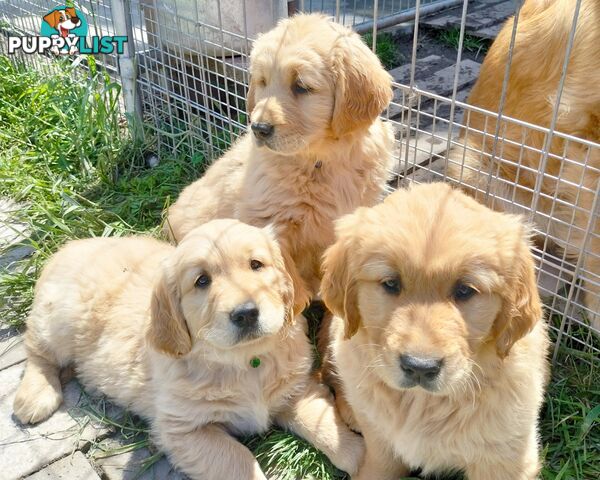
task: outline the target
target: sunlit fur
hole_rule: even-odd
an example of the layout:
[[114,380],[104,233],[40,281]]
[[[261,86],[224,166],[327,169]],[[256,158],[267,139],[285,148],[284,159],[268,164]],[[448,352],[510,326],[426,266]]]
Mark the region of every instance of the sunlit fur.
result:
[[[234,217],[256,226],[274,225],[296,293],[297,311],[302,310],[311,296],[317,292],[320,279],[320,261],[323,251],[333,240],[333,220],[359,206],[369,206],[379,201],[387,178],[386,165],[390,163],[394,138],[390,125],[377,118],[392,99],[391,78],[357,34],[319,14],[297,16],[281,21],[275,29],[258,37],[251,55],[248,107],[251,122],[274,124],[274,134],[268,141],[258,141],[251,132],[246,134],[196,182],[186,188],[169,211],[165,229],[177,241],[192,228],[212,218]],[[309,92],[298,93],[295,86],[300,82]]]
[[[322,297],[334,314],[331,326],[331,355],[343,388],[337,395],[345,398],[354,414],[352,420],[364,434],[367,447],[366,459],[357,477],[362,480],[395,480],[409,468],[422,467],[425,473],[464,469],[469,480],[534,480],[539,470],[537,420],[548,372],[546,356],[548,339],[535,280],[534,264],[529,249],[528,230],[517,217],[492,211],[441,182],[397,191],[376,207],[362,209],[337,221],[337,241],[325,253]],[[400,354],[443,360],[439,377],[432,384],[412,386],[400,366]],[[453,295],[459,282],[477,290],[467,300],[458,300]],[[387,292],[382,283],[389,278],[399,278],[399,294]]]
[[[600,148],[590,149],[555,137],[549,150],[559,158],[548,157],[537,208],[542,213],[535,216],[536,225],[556,239],[556,246],[565,250],[568,256],[577,258],[585,242],[585,233],[589,224],[592,233],[585,248],[592,253],[584,257],[583,266],[586,271],[584,285],[587,292],[584,301],[593,312],[600,311],[600,225],[596,218],[590,223],[590,215],[599,178]],[[468,114],[469,131],[462,131],[462,141],[467,147],[457,146],[451,150],[450,157],[456,164],[449,164],[449,176],[462,181],[467,191],[497,209],[529,213],[519,205],[531,206],[541,160],[545,137],[544,133],[505,122],[500,125],[501,140],[496,147],[496,155],[505,159],[501,164],[489,162],[494,147],[495,117],[487,117],[474,111]],[[537,125],[550,127],[569,37],[577,2],[573,0],[526,0],[520,14],[507,87],[503,114]],[[596,0],[582,0],[576,31],[557,119],[556,130],[595,142],[600,142],[600,13],[600,3]],[[492,111],[498,112],[513,28],[513,19],[506,23],[483,62],[479,78],[469,96],[468,103]],[[490,197],[484,197],[490,173],[506,180],[492,182]],[[600,332],[600,316],[588,316]],[[517,184],[513,199],[513,189],[506,181]],[[486,140],[479,132],[489,133]],[[476,192],[468,187],[475,187],[481,191]],[[523,142],[529,147],[519,148]],[[568,160],[561,162],[563,154]],[[587,162],[588,168],[581,166]]]
[[[88,239],[70,242],[50,260],[36,286],[35,302],[27,322],[25,341],[28,354],[27,368],[14,400],[14,415],[24,423],[36,423],[49,417],[63,401],[58,369],[73,363],[83,384],[105,395],[151,421],[154,439],[175,465],[192,478],[206,480],[241,479],[266,479],[252,453],[232,436],[266,432],[273,421],[293,431],[323,450],[337,466],[354,474],[363,455],[363,439],[351,432],[337,415],[328,391],[310,377],[312,358],[304,317],[292,318],[293,290],[272,232],[229,220],[214,220],[190,232],[177,247],[145,237]],[[240,338],[228,315],[235,306],[251,301],[259,307],[258,332],[252,339]],[[194,286],[200,274],[210,275],[212,282],[205,288]],[[251,259],[263,263],[260,269],[251,269]],[[252,368],[250,362],[255,356],[261,360],[258,368]]]

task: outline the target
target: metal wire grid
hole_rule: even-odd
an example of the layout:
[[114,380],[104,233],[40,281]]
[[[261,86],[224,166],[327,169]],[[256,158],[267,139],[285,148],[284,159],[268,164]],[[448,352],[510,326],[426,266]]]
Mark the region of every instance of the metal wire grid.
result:
[[207,154],[212,157],[225,151],[246,128],[246,110],[245,99],[248,81],[247,60],[252,43],[246,30],[246,9],[238,19],[245,29],[237,32],[225,30],[219,2],[213,2],[217,8],[213,20],[218,20],[218,25],[212,25],[197,18],[195,7],[179,10],[177,1],[167,5],[144,1],[132,4],[132,11],[139,7],[144,26],[143,35],[139,35],[136,47],[139,68],[138,86],[142,102],[142,108],[156,128],[161,149],[165,147],[178,153],[183,148],[193,156]]
[[[476,194],[490,205],[524,213],[533,224],[537,240],[534,252],[539,264],[538,279],[558,341],[555,356],[561,344],[589,352],[590,363],[600,358],[597,338],[589,326],[589,320],[598,314],[583,303],[583,291],[597,297],[600,286],[598,272],[589,267],[589,259],[598,259],[598,249],[591,249],[599,236],[596,230],[598,184],[585,179],[598,178],[600,171],[589,161],[600,153],[600,145],[556,132],[556,120],[574,34],[570,37],[550,128],[543,128],[502,115],[520,9],[518,2],[499,113],[489,112],[457,101],[459,69],[455,68],[452,95],[448,98],[419,89],[415,83],[420,11],[426,11],[426,1],[414,0],[396,8],[412,5],[415,16],[410,78],[409,85],[394,84],[396,100],[386,114],[397,131],[397,163],[390,169],[397,177],[397,186],[414,181],[445,180],[463,184],[463,174],[474,168],[464,164],[464,157],[471,148],[458,139],[458,134],[479,136],[492,144],[491,151],[474,150],[494,168],[477,168],[475,173],[483,180],[475,186]],[[191,160],[208,155],[211,159],[222,153],[245,131],[247,122],[245,101],[248,81],[248,56],[256,33],[286,14],[284,0],[240,0],[241,10],[232,11],[229,0],[131,0],[130,7],[138,68],[137,88],[145,118],[156,127],[159,151],[186,152]],[[297,1],[300,10],[313,10],[321,2],[321,8],[334,8],[333,16],[346,23],[351,16],[352,23],[358,25],[359,14],[353,3],[367,6],[367,2],[314,1]],[[563,169],[555,176],[546,171],[546,164],[555,159],[563,165],[578,165],[581,173],[578,179],[564,178]],[[542,188],[543,182],[569,185],[577,191],[576,198],[569,201],[559,197],[557,187],[550,194]],[[369,4],[373,10],[369,18],[375,35],[381,15],[393,2],[380,0]],[[462,17],[456,63],[460,65],[466,24],[468,0],[461,0]],[[532,169],[521,162],[527,152],[540,155],[539,169]],[[525,142],[532,131],[544,136],[543,148],[535,148]],[[519,175],[535,174],[538,178],[533,188],[518,184]],[[499,176],[499,165],[512,167],[516,172],[515,182]],[[515,147],[521,153],[516,161],[504,157],[504,150]],[[446,159],[446,153],[451,147],[463,152],[463,159]],[[507,126],[518,126],[522,132],[521,138],[506,136]],[[448,179],[448,168],[454,163],[462,173],[458,178]],[[476,115],[484,116],[483,128],[476,128],[471,120]],[[7,0],[27,12],[27,0]],[[562,141],[562,155],[549,148],[556,141]],[[110,26],[110,8],[100,20]],[[581,1],[577,0],[574,30]],[[575,149],[581,153],[576,158],[568,153]],[[582,198],[593,199],[584,206]],[[257,27],[257,16],[264,22]],[[38,7],[43,13],[50,8]],[[585,219],[574,224],[574,218]]]
[[[379,20],[394,16],[402,12],[406,12],[415,8],[418,0],[349,0],[342,2],[335,0],[300,0],[296,2],[300,12],[322,12],[336,18],[337,21],[347,26],[352,26],[358,31],[362,32],[370,29],[374,20]],[[443,3],[439,0],[421,0],[421,6],[438,3]]]

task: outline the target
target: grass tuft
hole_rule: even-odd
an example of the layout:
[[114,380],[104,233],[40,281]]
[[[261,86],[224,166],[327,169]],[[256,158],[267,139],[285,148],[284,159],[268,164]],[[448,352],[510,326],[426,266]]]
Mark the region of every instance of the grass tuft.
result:
[[[384,67],[388,70],[397,66],[403,61],[403,56],[398,47],[393,36],[389,33],[386,32],[377,34],[376,53]],[[373,35],[369,33],[364,35],[363,34],[363,39],[370,49],[372,48],[373,40]]]
[[[486,54],[489,48],[489,43],[487,40],[465,33],[463,40],[463,50],[476,53],[477,57],[481,53]],[[443,43],[457,50],[459,46],[460,32],[460,27],[455,27],[450,29],[446,29],[439,32],[438,39]]]
[[307,442],[289,433],[277,429],[273,429],[265,435],[249,439],[246,444],[254,453],[259,463],[268,477],[283,480],[311,479],[320,480],[335,480],[350,479],[347,475],[335,468],[324,454]]

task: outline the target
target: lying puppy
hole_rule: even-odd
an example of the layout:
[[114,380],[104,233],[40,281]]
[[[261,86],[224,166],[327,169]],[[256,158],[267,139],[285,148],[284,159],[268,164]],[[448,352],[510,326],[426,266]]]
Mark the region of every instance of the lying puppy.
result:
[[[575,262],[584,250],[581,275],[583,279],[584,301],[591,324],[600,332],[600,223],[589,214],[594,208],[600,168],[600,147],[586,147],[579,143],[554,136],[542,176],[540,170],[546,138],[544,131],[525,128],[513,122],[502,122],[499,132],[502,138],[496,147],[495,155],[503,160],[492,157],[497,122],[495,117],[471,111],[468,116],[468,129],[463,130],[460,145],[453,147],[449,155],[448,176],[461,182],[466,191],[497,209],[528,214],[531,207],[536,209],[535,222],[537,227],[548,235],[549,244]],[[507,116],[545,127],[550,127],[577,0],[526,0],[520,12],[503,114]],[[600,19],[600,3],[596,0],[582,0],[573,44],[556,124],[557,131],[595,142],[600,142]],[[487,54],[478,79],[469,96],[468,103],[492,111],[499,110],[514,21],[510,20],[503,28]],[[534,205],[534,191],[541,176],[541,195]],[[486,196],[489,187],[491,195]]]
[[297,311],[301,311],[320,284],[320,265],[322,253],[334,240],[333,221],[343,214],[350,213],[358,206],[370,206],[379,201],[387,179],[386,166],[391,159],[394,137],[390,124],[384,124],[378,117],[392,99],[391,78],[357,34],[319,14],[310,14],[284,20],[274,29],[258,38],[250,57],[251,79],[247,102],[252,132],[245,135],[197,181],[185,189],[169,211],[165,228],[175,240],[179,240],[191,229],[213,218],[233,217],[259,227],[272,223],[275,227],[296,293]]
[[73,363],[84,386],[100,391],[150,421],[155,439],[177,467],[195,480],[266,479],[252,453],[233,436],[266,432],[272,421],[300,435],[325,452],[337,467],[354,474],[365,450],[361,437],[351,432],[337,416],[327,390],[310,379],[311,347],[305,333],[305,319],[292,317],[293,290],[278,247],[271,233],[233,220],[215,220],[190,232],[176,248],[149,238],[101,238],[73,241],[56,254],[45,268],[37,284],[34,304],[28,320],[25,338],[28,355],[26,370],[14,402],[14,414],[24,423],[40,422],[50,416],[62,403],[59,369]]
[[331,325],[331,349],[344,394],[366,442],[365,460],[354,480],[396,480],[411,468],[421,467],[425,474],[462,469],[470,480],[535,480],[539,469],[537,418],[548,376],[547,348],[549,343],[535,280],[534,265],[529,248],[529,233],[518,217],[491,211],[470,198],[444,184],[429,184],[398,191],[374,208],[363,208],[337,221],[337,242],[325,253],[322,298],[335,315]]

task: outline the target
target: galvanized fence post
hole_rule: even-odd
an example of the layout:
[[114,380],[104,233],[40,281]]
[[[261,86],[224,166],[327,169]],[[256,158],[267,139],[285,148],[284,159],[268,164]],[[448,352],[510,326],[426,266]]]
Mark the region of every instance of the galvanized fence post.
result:
[[112,21],[115,35],[126,35],[128,40],[124,44],[124,49],[122,54],[117,57],[122,88],[124,103],[129,125],[134,138],[139,139],[143,134],[143,129],[141,128],[142,114],[142,105],[137,86],[137,66],[135,54],[135,42],[131,19],[131,9],[130,0],[111,0]]

